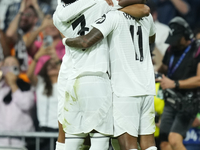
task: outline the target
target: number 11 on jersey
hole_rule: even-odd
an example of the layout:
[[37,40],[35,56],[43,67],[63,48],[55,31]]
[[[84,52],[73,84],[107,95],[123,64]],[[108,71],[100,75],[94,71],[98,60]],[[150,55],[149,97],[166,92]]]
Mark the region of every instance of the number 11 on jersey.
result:
[[[142,62],[144,58],[143,51],[143,41],[142,30],[141,26],[138,26],[138,31],[137,32],[138,38],[138,42],[140,54],[140,60],[138,57],[136,51],[135,54],[136,58],[134,59],[139,60]],[[131,25],[130,27],[130,31],[133,43],[134,45],[134,25]]]

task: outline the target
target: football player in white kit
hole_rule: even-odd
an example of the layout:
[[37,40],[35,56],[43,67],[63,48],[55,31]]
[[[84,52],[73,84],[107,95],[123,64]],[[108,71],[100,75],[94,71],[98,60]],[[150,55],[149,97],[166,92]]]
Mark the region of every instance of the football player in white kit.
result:
[[[93,47],[86,50],[84,49],[77,51],[77,48],[70,48],[66,47],[66,55],[70,55],[64,57],[58,79],[59,105],[58,119],[66,133],[65,136],[66,150],[77,150],[81,145],[89,132],[91,137],[91,149],[107,150],[108,148],[109,135],[113,134],[112,100],[112,93],[110,83],[108,76],[109,68],[107,40],[103,40],[94,47]],[[90,25],[95,21],[97,17],[114,8],[108,6],[105,1],[101,0],[96,1],[94,0],[88,0],[85,5],[82,0],[70,4],[75,6],[74,13],[81,14],[77,17],[72,12],[70,17],[64,17],[67,10],[68,12],[70,7],[67,2],[59,4],[53,17],[54,24],[64,36],[76,37],[78,35],[84,35],[91,27]],[[76,8],[83,8],[77,12]],[[114,9],[121,8],[117,5]],[[95,16],[90,15],[95,11]],[[68,68],[64,65],[68,62],[70,64],[67,64]],[[91,133],[92,131],[97,131],[93,133]],[[92,7],[88,10],[86,9]],[[80,3],[78,7],[78,3]]]
[[113,105],[114,127],[114,136],[118,138],[121,150],[137,150],[137,138],[140,137],[140,145],[142,150],[157,150],[154,139],[155,125],[154,119],[155,117],[154,103],[155,87],[154,71],[151,58],[149,46],[149,42],[154,42],[155,38],[155,27],[153,21],[152,16],[144,17],[140,19],[137,19],[121,11],[110,11],[92,25],[94,27],[87,35],[74,38],[65,38],[64,43],[71,47],[82,48],[87,48],[93,45],[102,39],[108,36],[108,41],[110,52],[111,76],[111,83],[114,94],[113,95]]

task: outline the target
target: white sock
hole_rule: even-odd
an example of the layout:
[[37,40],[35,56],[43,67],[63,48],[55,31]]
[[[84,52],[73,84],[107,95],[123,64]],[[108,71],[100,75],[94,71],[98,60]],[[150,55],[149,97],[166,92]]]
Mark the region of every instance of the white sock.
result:
[[106,135],[104,135],[100,133],[90,133],[91,146],[89,150],[108,150],[109,146],[109,141],[110,137]]
[[157,150],[157,147],[156,146],[152,146],[146,149],[147,150]]
[[64,150],[65,148],[65,143],[61,143],[57,141],[56,144],[56,149],[54,150]]
[[65,145],[66,145],[64,150],[77,150],[81,149],[82,146],[84,142],[85,138],[87,135],[88,134],[79,134],[75,135],[65,134]]

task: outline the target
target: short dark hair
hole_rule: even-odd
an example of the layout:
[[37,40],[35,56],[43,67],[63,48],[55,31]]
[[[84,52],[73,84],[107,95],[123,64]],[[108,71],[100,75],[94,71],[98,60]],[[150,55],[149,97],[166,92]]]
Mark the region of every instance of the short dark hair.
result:
[[76,1],[77,0],[60,0],[66,4],[70,4]]

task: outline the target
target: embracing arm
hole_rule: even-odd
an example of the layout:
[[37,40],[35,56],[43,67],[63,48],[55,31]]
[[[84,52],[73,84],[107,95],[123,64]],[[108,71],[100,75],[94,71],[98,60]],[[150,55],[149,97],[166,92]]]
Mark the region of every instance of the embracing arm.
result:
[[147,1],[145,0],[119,0],[119,3],[118,4],[123,7],[124,7],[135,4],[143,4]]
[[149,15],[150,11],[150,8],[146,5],[142,4],[134,4],[136,5],[131,5],[121,9],[119,10],[122,11],[126,13],[131,15],[132,16],[136,18],[141,18]]
[[103,35],[98,29],[94,28],[89,32],[89,33],[83,36],[80,36],[76,38],[67,38],[65,42],[65,44],[71,47],[81,48],[86,49],[84,48],[88,48],[90,47],[104,38]]

